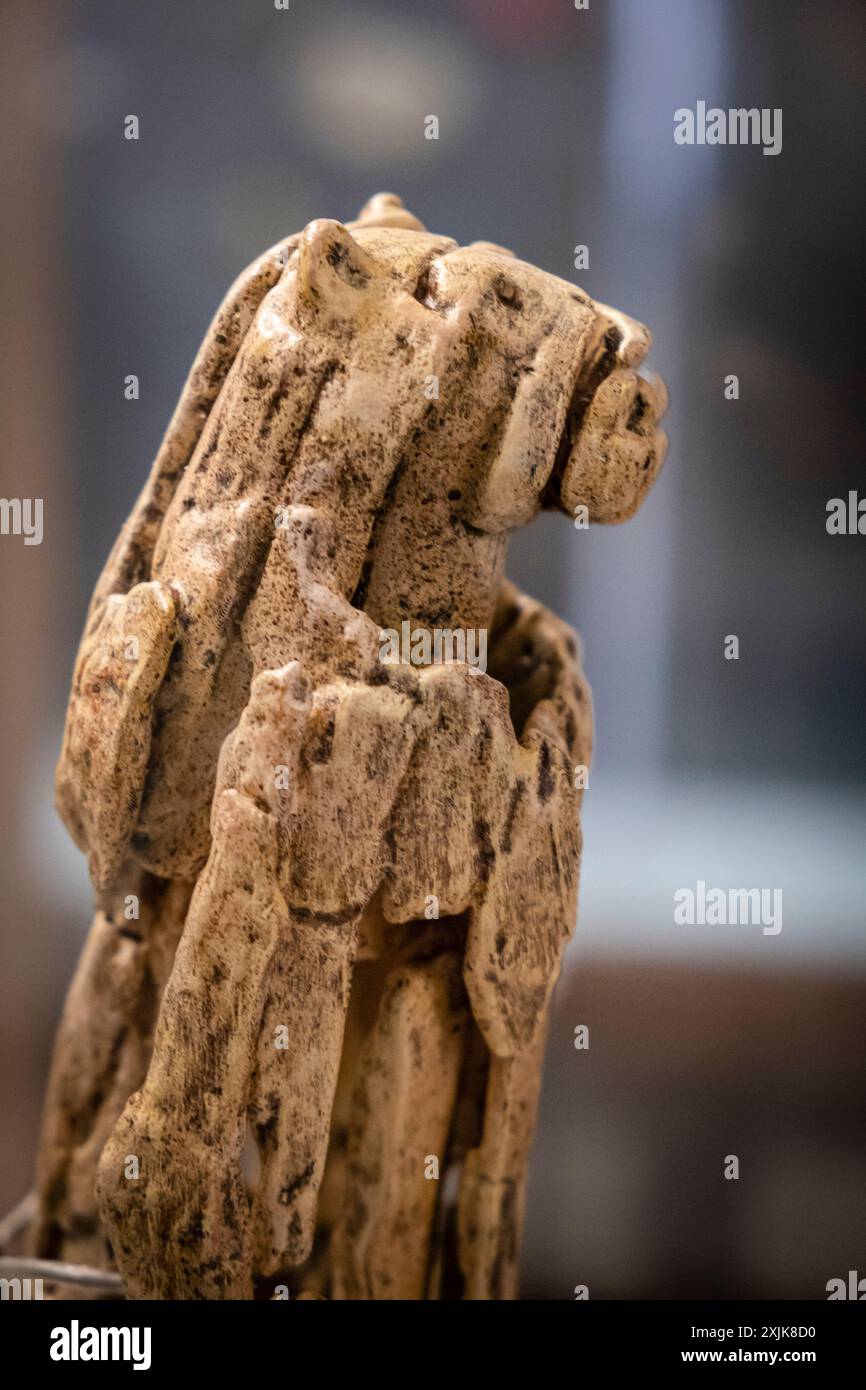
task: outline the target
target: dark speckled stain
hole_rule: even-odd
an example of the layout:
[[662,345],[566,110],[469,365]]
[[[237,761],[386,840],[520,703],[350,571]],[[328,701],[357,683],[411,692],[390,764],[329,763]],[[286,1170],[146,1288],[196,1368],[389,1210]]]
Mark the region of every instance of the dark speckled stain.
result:
[[569,749],[573,748],[575,744],[577,735],[577,728],[573,713],[570,709],[566,709],[565,714],[565,733],[567,745]]
[[538,797],[543,804],[549,800],[555,789],[555,784],[551,769],[550,750],[546,743],[542,741],[539,751],[538,782]]
[[343,506],[348,506],[354,496],[363,495],[370,487],[371,481],[368,475],[353,462],[346,462],[341,467],[337,479],[340,501]]
[[468,536],[484,536],[485,534],[483,530],[473,525],[463,517],[453,511],[449,516],[449,522],[453,530],[461,531]]
[[626,429],[636,431],[647,410],[647,402],[643,395],[638,391],[630,414],[626,425]]
[[[448,1010],[454,1021],[452,1032],[460,1032],[465,1025],[465,1016],[469,1011],[469,1003],[462,972],[462,955],[452,957],[452,968],[446,977],[448,992]],[[453,924],[461,923],[463,933],[467,929],[465,918],[461,916],[450,919]],[[437,954],[434,950],[431,954],[431,959],[435,958]]]
[[263,440],[267,438],[271,430],[273,419],[283,403],[288,399],[292,385],[288,376],[284,373],[278,385],[272,392],[268,400],[263,416],[262,423],[259,429],[259,437]]
[[[183,644],[179,639],[175,644],[170,655],[168,665],[166,678],[170,679],[172,669],[180,665],[183,659]],[[183,626],[188,627],[189,623],[189,618],[187,614],[186,622]]]
[[344,925],[353,921],[359,916],[363,910],[364,904],[350,905],[338,912],[330,913],[320,913],[301,905],[289,904],[289,913],[298,921],[313,921],[328,925]]
[[195,477],[199,477],[199,474],[206,473],[210,466],[210,461],[220,447],[220,440],[222,433],[222,422],[220,419],[214,428],[213,437],[206,449],[202,449],[202,454],[196,464]]
[[389,672],[389,684],[393,690],[407,698],[416,706],[423,703],[424,696],[420,682],[414,672],[396,670],[392,668],[386,668]]
[[515,1196],[515,1187],[513,1181],[505,1181],[500,1200],[500,1219],[498,1229],[498,1241],[496,1255],[492,1270],[492,1293],[494,1300],[503,1298],[505,1290],[505,1277],[509,1267],[514,1259],[516,1251],[515,1216],[516,1205]]
[[334,242],[327,248],[326,259],[329,265],[352,287],[356,289],[363,289],[369,282],[369,275],[367,271],[355,264],[350,255],[348,244],[341,242]]
[[335,714],[331,711],[322,725],[314,729],[306,745],[307,758],[310,763],[323,764],[329,762],[332,752],[335,729]]
[[384,834],[384,842],[390,864],[395,865],[397,861],[397,846],[396,831],[394,825],[389,825]]
[[526,793],[526,783],[521,779],[516,782],[512,790],[509,806],[506,815],[500,843],[500,848],[503,853],[510,853],[512,849],[512,839],[515,820],[518,809]]
[[196,468],[196,475],[205,472],[209,461],[219,447],[222,430],[222,421],[218,420],[215,426],[211,440],[206,449],[202,452]]
[[391,682],[390,671],[383,665],[371,669],[368,676],[368,681],[371,685],[378,686],[390,686]]
[[435,608],[419,608],[416,614],[416,621],[419,626],[431,628],[441,627],[448,628],[452,625],[454,617],[454,610],[453,605],[445,605]]
[[196,1213],[191,1218],[187,1225],[177,1230],[176,1240],[181,1247],[190,1248],[198,1246],[204,1238],[204,1229],[200,1213]]
[[238,1195],[234,1174],[229,1173],[224,1175],[222,1183],[222,1199],[223,1219],[227,1228],[237,1232],[239,1227],[237,1200]]
[[476,862],[479,881],[483,883],[488,882],[496,860],[496,851],[491,839],[489,823],[483,818],[479,817],[474,822],[474,833],[476,844]]
[[476,751],[477,761],[482,764],[486,761],[492,742],[492,732],[489,724],[486,720],[482,719],[480,723],[480,727]]
[[552,825],[549,829],[549,835],[551,855],[551,860],[554,873],[558,880],[561,876],[559,857]]
[[271,1106],[271,1113],[263,1120],[256,1123],[255,1130],[257,1143],[262,1151],[274,1150],[276,1148],[277,1128],[280,1110],[279,1101],[275,1095],[269,1098]]
[[315,1163],[311,1160],[300,1173],[288,1183],[279,1190],[279,1201],[283,1206],[288,1206],[296,1195],[307,1187],[312,1179],[315,1172]]

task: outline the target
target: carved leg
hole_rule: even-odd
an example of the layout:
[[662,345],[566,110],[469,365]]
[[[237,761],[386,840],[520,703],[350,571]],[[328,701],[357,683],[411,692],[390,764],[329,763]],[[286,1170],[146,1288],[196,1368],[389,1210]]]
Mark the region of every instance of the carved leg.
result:
[[[306,1258],[313,1240],[316,1197],[324,1166],[358,920],[382,873],[383,830],[409,755],[411,700],[387,690],[345,686],[324,687],[308,699],[294,665],[256,679],[244,718],[224,749],[213,819],[211,854],[196,889],[159,1018],[150,1070],[142,1090],[131,1099],[100,1161],[100,1208],[131,1295],[141,1297],[250,1298],[256,1253],[268,1269]],[[253,1113],[262,1145],[262,1176],[251,1209],[241,1170],[248,1113]],[[274,1029],[286,1026],[289,1049],[274,1048]],[[137,1158],[139,1178],[127,1177],[129,1156]]]
[[277,822],[234,790],[226,790],[215,805],[212,852],[195,891],[160,1012],[151,1064],[144,1087],[132,1096],[100,1159],[98,1188],[100,1211],[131,1298],[250,1298],[252,1293],[249,1203],[241,1172],[250,1076],[260,1028],[264,988],[279,938],[288,928],[286,908],[277,884]]
[[256,1272],[265,1276],[301,1263],[309,1256],[315,1232],[318,1195],[330,1133],[331,1105],[338,1075],[356,940],[356,922],[335,925],[320,920],[290,919],[272,969],[268,997],[258,1048],[258,1068],[252,1091],[251,1113],[262,1166],[254,1200]]
[[544,1054],[545,1030],[530,1050],[510,1058],[492,1057],[487,1089],[482,1140],[465,1158],[458,1204],[458,1246],[464,1298],[472,1300],[516,1299],[527,1162],[533,1137]]
[[493,654],[497,672],[509,689],[511,716],[523,744],[537,753],[533,775],[514,785],[523,788],[510,804],[489,889],[473,916],[465,964],[474,1013],[492,1049],[480,1143],[465,1156],[458,1200],[458,1251],[465,1299],[515,1299],[527,1163],[534,1130],[549,1015],[549,997],[558,975],[562,949],[573,929],[576,915],[580,842],[579,811],[585,779],[574,779],[574,769],[590,767],[593,733],[591,695],[580,668],[577,640],[564,624],[509,586],[504,586],[494,633]]
[[[162,882],[129,865],[121,888],[106,897],[95,918],[67,998],[56,1043],[45,1105],[37,1178],[39,1209],[31,1240],[36,1255],[103,1267],[110,1261],[107,1243],[98,1226],[95,1188],[97,1159],[130,1093],[140,1085],[147,1069],[159,998],[170,969],[191,890],[188,884]],[[131,893],[139,899],[139,917],[127,918],[125,905]]]
[[388,975],[375,1026],[360,1059],[349,1147],[342,1213],[334,1236],[331,1255],[332,1295],[341,1299],[421,1299],[425,1293],[438,1182],[424,1169],[431,1158],[443,1166],[461,1065],[468,1012],[460,976],[460,957],[448,952],[429,963],[404,965]]

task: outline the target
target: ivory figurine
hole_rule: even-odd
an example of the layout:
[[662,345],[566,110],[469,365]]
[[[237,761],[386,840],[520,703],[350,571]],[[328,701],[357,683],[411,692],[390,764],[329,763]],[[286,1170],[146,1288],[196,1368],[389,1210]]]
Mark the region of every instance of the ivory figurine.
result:
[[[64,1010],[47,1094],[33,1246],[38,1254],[119,1269],[130,1299],[248,1299],[280,1292],[342,1299],[515,1298],[524,1186],[552,991],[577,911],[581,788],[592,751],[592,705],[573,632],[504,579],[506,541],[544,506],[616,523],[634,514],[662,464],[664,387],[637,372],[650,344],[644,327],[496,246],[429,234],[394,195],[377,195],[350,226],[319,219],[266,253],[235,282],[205,338],[146,485],[98,581],[77,660],[57,780],[58,810],[90,864],[98,911]],[[383,632],[484,633],[488,664],[383,659]]]

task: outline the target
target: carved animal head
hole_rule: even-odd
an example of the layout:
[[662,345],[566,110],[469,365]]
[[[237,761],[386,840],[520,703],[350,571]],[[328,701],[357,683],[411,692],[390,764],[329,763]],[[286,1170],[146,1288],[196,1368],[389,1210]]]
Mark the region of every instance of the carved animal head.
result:
[[572,284],[524,262],[489,242],[460,247],[452,239],[429,234],[394,195],[380,194],[369,202],[351,231],[336,221],[315,220],[304,230],[266,316],[269,332],[277,319],[297,326],[310,341],[338,336],[358,385],[357,399],[370,398],[370,385],[394,425],[398,413],[443,441],[439,454],[460,458],[459,475],[447,478],[450,490],[460,496],[467,521],[484,532],[512,531],[528,522],[541,506],[558,507],[570,515],[584,505],[592,522],[615,523],[628,519],[640,506],[663,462],[668,439],[657,426],[668,401],[663,383],[638,372],[652,341],[644,325],[594,300]]

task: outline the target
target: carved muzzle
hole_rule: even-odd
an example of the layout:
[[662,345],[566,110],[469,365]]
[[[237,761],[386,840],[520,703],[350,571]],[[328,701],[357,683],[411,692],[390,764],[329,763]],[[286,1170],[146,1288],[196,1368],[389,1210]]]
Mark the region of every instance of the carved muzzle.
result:
[[660,378],[644,376],[637,370],[649,351],[652,337],[642,324],[607,306],[596,302],[597,321],[593,344],[583,360],[575,384],[545,502],[575,516],[579,507],[586,507],[589,521],[616,524],[629,519],[642,503],[662,465],[667,447],[667,435],[657,427],[667,405],[667,391]]

